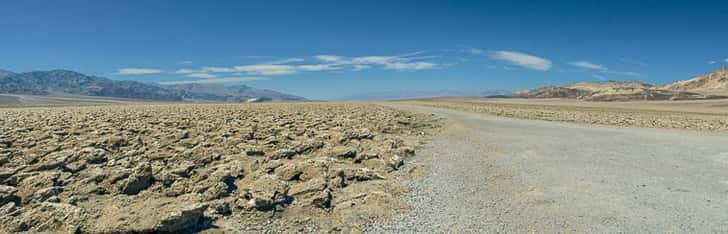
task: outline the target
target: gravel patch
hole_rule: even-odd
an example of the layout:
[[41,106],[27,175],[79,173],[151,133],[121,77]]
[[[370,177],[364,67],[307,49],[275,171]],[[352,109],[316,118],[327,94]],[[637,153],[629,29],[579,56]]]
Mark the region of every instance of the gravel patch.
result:
[[725,197],[728,186],[724,178],[728,177],[728,134],[664,129],[614,127],[567,123],[512,119],[444,109],[400,105],[405,110],[435,113],[450,120],[443,129],[443,133],[417,153],[420,163],[431,166],[431,172],[423,180],[407,181],[412,190],[403,197],[412,208],[410,212],[387,220],[381,220],[367,226],[367,233],[657,233],[728,233],[728,202]]

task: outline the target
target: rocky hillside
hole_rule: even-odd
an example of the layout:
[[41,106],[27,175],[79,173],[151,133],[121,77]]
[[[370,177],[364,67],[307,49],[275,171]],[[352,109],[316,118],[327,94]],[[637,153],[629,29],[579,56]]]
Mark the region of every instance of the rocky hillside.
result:
[[669,90],[687,92],[691,92],[707,94],[718,95],[728,95],[728,68],[725,67],[718,70],[708,74],[687,80],[677,82],[663,86],[662,89]]
[[512,97],[523,98],[564,98],[577,99],[591,101],[618,101],[641,100],[684,100],[705,99],[728,98],[728,69],[724,68],[715,72],[689,80],[677,82],[673,84],[662,86],[638,82],[620,82],[616,81],[598,82],[583,82],[560,86],[551,86],[520,92],[514,93]]
[[136,99],[143,100],[168,101],[228,101],[232,102],[251,101],[277,101],[304,100],[304,98],[268,90],[261,90],[242,85],[238,86],[206,85],[191,84],[181,85],[163,85],[130,81],[113,80],[101,77],[89,76],[79,73],[65,70],[37,71],[21,73],[14,73],[0,70],[0,93],[35,95],[77,95]]

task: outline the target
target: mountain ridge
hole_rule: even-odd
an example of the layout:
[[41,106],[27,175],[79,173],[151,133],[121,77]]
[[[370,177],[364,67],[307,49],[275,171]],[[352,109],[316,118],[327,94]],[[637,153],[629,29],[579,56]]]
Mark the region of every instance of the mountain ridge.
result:
[[19,73],[15,73],[8,71],[0,70],[0,93],[34,95],[43,95],[70,94],[74,95],[121,98],[161,101],[213,101],[236,102],[283,101],[298,101],[305,100],[305,98],[264,89],[258,89],[243,85],[228,86],[209,84],[167,85],[121,80],[114,80],[107,78],[87,75],[69,70],[56,69],[48,71],[35,71]]
[[521,98],[557,98],[576,99],[588,101],[619,101],[642,100],[692,100],[709,99],[728,98],[728,69],[722,68],[705,75],[664,85],[658,85],[636,81],[614,81],[592,82],[580,82],[559,86],[549,86],[513,93],[510,97]]
[[666,85],[662,87],[663,89],[679,91],[685,91],[719,95],[728,95],[728,67],[723,67],[713,72],[686,80],[679,81]]

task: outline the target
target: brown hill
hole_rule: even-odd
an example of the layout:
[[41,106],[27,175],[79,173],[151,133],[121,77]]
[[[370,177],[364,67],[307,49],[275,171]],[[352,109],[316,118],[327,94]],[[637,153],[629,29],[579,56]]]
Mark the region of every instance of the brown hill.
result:
[[520,98],[557,98],[576,99],[588,101],[619,101],[642,100],[675,100],[698,99],[707,99],[711,97],[695,93],[673,91],[657,89],[648,84],[639,85],[639,83],[631,82],[621,82],[609,81],[611,82],[580,83],[567,85],[560,87],[550,86],[527,91],[514,94],[513,97]]
[[728,68],[724,67],[723,68],[705,75],[697,77],[687,80],[680,81],[670,84],[661,87],[662,89],[676,91],[689,92],[699,93],[709,95],[721,95],[728,96]]
[[658,86],[651,84],[639,82],[622,82],[618,81],[596,82],[582,82],[561,86],[551,86],[520,92],[514,93],[512,97],[523,98],[561,98],[576,99],[590,101],[619,101],[642,100],[686,100],[728,98],[728,69],[724,68],[703,76],[663,86]]

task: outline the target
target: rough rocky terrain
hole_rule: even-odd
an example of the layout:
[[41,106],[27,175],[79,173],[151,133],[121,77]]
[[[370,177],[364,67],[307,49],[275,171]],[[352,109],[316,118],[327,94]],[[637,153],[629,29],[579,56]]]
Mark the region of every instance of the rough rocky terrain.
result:
[[412,191],[403,197],[412,207],[412,211],[389,220],[369,224],[366,232],[375,233],[728,233],[728,202],[725,198],[728,192],[728,135],[724,132],[705,132],[668,129],[629,128],[506,118],[485,114],[428,107],[395,104],[404,110],[436,114],[447,119],[440,135],[419,151],[415,162],[409,163],[431,168],[424,179],[411,181]]
[[[692,112],[677,110],[640,109],[624,107],[617,105],[605,106],[601,107],[570,104],[564,105],[548,105],[532,102],[519,103],[461,99],[433,99],[427,100],[409,101],[405,103],[434,107],[482,113],[515,118],[573,122],[606,125],[657,128],[670,128],[715,131],[728,131],[728,112]],[[630,102],[625,102],[623,106],[629,106]]]
[[51,108],[0,108],[0,232],[36,232],[97,233],[120,232],[138,233],[194,231],[213,232],[275,231],[298,232],[357,231],[364,223],[404,211],[408,207],[397,197],[408,189],[391,176],[415,153],[416,148],[439,123],[435,117],[425,114],[415,114],[369,104],[303,104],[185,104],[101,106]]

